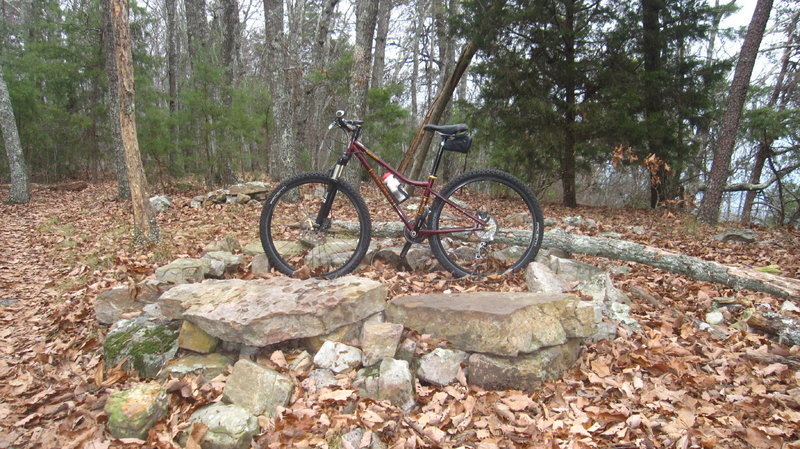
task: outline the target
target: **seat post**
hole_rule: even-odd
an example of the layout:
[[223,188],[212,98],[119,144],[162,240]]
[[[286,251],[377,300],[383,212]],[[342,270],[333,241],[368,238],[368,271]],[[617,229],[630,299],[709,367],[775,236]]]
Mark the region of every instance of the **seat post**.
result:
[[444,149],[443,145],[444,143],[444,136],[443,136],[439,146],[439,148],[433,163],[431,174],[431,176],[436,176],[443,153]]

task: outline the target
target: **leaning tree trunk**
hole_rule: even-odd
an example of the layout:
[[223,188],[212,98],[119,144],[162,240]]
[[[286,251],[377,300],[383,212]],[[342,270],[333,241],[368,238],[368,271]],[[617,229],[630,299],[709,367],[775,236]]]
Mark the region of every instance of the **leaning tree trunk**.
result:
[[28,186],[28,177],[24,161],[23,153],[14,114],[11,103],[8,89],[3,74],[3,67],[0,63],[0,131],[2,131],[11,177],[11,189],[5,201],[9,203],[15,203],[20,204],[29,202],[30,198]]
[[[454,91],[460,80],[478,49],[476,44],[470,41],[463,48],[453,71],[449,76],[447,82],[441,92],[437,95],[430,108],[423,119],[408,149],[399,165],[398,170],[402,172],[406,171],[412,163],[416,157],[424,159],[426,157],[428,149],[432,140],[433,134],[423,129],[426,124],[438,122],[442,116],[448,103],[452,97]],[[411,178],[418,177],[420,173],[412,173]],[[421,153],[417,157],[417,151]]]
[[721,121],[721,128],[712,163],[709,186],[703,196],[699,212],[699,219],[715,225],[718,221],[724,186],[726,185],[730,172],[730,163],[735,144],[738,127],[750,79],[763,35],[772,7],[773,0],[758,0],[743,43],[739,59],[736,66],[732,83],[730,88],[725,111]]
[[141,246],[158,243],[160,239],[158,226],[147,193],[147,182],[142,164],[136,131],[135,110],[135,96],[134,79],[131,48],[131,38],[128,20],[128,0],[108,0],[111,14],[114,39],[114,58],[118,80],[117,87],[119,95],[119,101],[109,106],[118,109],[120,131],[125,152],[132,200],[134,220],[134,245]]

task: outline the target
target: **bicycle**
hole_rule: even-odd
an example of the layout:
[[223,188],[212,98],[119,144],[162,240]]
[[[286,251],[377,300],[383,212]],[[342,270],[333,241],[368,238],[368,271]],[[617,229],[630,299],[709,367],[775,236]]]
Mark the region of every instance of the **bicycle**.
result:
[[[498,170],[475,170],[457,176],[439,191],[433,189],[444,151],[467,153],[472,145],[467,125],[426,125],[423,130],[438,133],[442,138],[429,175],[424,182],[405,177],[366,147],[360,140],[363,121],[344,119],[344,111],[338,111],[330,128],[338,127],[347,134],[349,143],[338,161],[327,173],[317,172],[302,173],[285,180],[269,195],[263,206],[259,228],[262,245],[272,267],[289,276],[296,274],[320,278],[333,278],[347,274],[357,268],[371,247],[372,221],[365,201],[360,192],[339,178],[353,155],[359,161],[401,220],[405,243],[400,254],[402,260],[413,243],[421,243],[427,238],[431,250],[441,265],[458,277],[469,275],[484,275],[521,269],[535,257],[541,245],[544,225],[541,209],[529,188],[516,177]],[[406,213],[400,205],[409,197],[400,183],[422,190],[415,211]],[[367,158],[385,170],[383,180],[379,179]]]

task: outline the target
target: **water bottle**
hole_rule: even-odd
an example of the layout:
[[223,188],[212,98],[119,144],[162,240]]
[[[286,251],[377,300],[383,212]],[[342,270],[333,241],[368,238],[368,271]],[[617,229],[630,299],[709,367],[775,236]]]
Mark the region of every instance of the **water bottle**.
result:
[[382,181],[387,187],[398,204],[401,203],[407,199],[409,195],[403,188],[400,184],[399,180],[391,173],[385,173],[382,177]]

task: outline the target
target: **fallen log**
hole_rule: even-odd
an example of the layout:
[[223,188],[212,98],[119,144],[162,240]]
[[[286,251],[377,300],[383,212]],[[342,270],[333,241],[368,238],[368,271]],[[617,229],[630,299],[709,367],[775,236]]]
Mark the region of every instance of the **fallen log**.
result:
[[[767,293],[780,297],[795,299],[800,298],[800,280],[760,272],[750,268],[728,266],[694,257],[670,252],[655,247],[624,240],[571,234],[558,227],[545,232],[542,247],[559,249],[572,253],[577,253],[640,263],[691,277],[697,280],[723,284],[738,290],[744,289]],[[496,243],[515,244],[523,244],[530,240],[530,231],[511,229],[499,229],[495,237]],[[402,237],[404,226],[399,222],[373,222],[372,227],[374,237]],[[352,222],[334,221],[333,226],[341,230],[355,232],[357,224]]]
[[766,312],[760,313],[756,312],[747,321],[748,325],[755,329],[773,336],[778,342],[789,346],[796,345],[800,345],[800,321],[775,312]]

